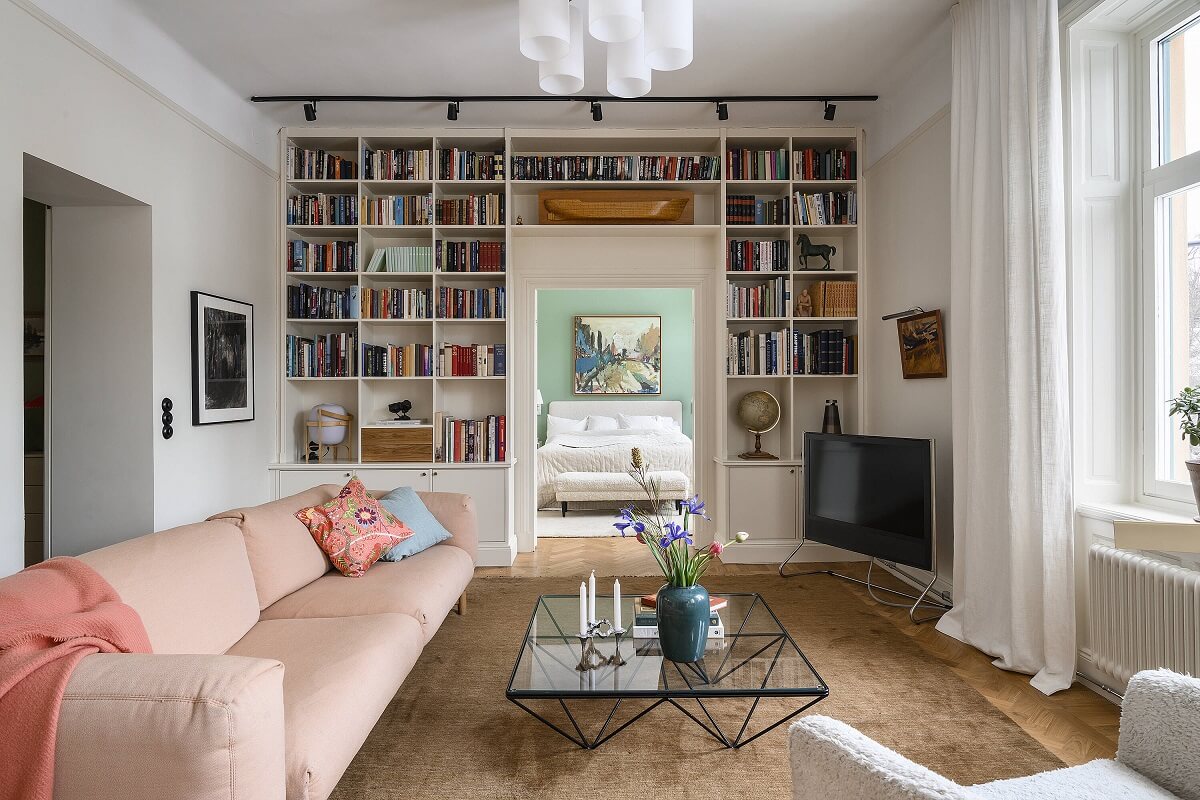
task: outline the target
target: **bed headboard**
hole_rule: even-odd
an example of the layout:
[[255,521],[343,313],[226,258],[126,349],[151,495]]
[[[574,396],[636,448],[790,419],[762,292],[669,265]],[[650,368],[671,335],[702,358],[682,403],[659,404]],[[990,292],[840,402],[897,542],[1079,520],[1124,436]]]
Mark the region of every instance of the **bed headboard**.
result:
[[553,416],[576,420],[583,419],[592,414],[615,417],[619,412],[628,415],[654,415],[671,417],[678,425],[682,426],[683,417],[682,402],[669,400],[585,400],[583,401],[550,401],[548,413]]

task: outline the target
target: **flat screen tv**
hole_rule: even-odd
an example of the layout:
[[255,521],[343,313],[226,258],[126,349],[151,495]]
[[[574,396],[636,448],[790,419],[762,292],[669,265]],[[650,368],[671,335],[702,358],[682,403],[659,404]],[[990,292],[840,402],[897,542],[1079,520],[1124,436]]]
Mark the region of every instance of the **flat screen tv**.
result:
[[933,440],[872,436],[840,435],[807,433],[805,437],[804,462],[805,539],[921,569],[933,569],[934,492]]

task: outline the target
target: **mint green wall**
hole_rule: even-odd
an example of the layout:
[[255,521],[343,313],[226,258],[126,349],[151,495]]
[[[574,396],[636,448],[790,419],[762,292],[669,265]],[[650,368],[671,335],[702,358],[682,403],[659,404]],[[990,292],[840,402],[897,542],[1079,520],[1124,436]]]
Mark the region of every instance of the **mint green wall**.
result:
[[[661,289],[570,289],[538,290],[537,298],[537,387],[541,390],[545,404],[538,419],[538,441],[544,441],[549,402],[559,400],[586,400],[613,401],[636,399],[679,400],[683,407],[683,431],[689,437],[693,435],[692,405],[694,378],[693,290],[689,289],[665,288]],[[656,314],[662,316],[663,358],[663,392],[661,397],[608,396],[604,395],[573,396],[573,328],[575,316],[588,314]]]

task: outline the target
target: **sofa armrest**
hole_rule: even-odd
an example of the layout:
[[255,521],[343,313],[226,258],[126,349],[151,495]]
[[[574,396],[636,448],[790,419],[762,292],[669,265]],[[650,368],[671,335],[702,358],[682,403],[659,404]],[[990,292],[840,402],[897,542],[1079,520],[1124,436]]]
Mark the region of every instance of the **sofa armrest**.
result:
[[790,727],[790,755],[792,770],[794,800],[811,800],[828,797],[843,800],[967,800],[970,796],[964,788],[888,749],[849,726],[831,718],[817,715],[804,718]]
[[1163,788],[1186,800],[1200,800],[1200,679],[1185,676],[1163,669],[1138,672],[1130,679],[1122,704],[1117,759]]
[[160,798],[167,800],[283,800],[285,793],[283,694],[283,665],[272,660],[220,655],[95,654],[81,659],[70,678],[61,705],[56,737],[54,800],[104,800],[122,798]]
[[[478,524],[475,503],[469,495],[443,492],[418,492],[419,496],[433,516],[452,534],[452,538],[446,541],[445,545],[452,545],[463,549],[471,558],[473,563],[477,561],[478,541]],[[501,520],[492,524],[503,524]]]

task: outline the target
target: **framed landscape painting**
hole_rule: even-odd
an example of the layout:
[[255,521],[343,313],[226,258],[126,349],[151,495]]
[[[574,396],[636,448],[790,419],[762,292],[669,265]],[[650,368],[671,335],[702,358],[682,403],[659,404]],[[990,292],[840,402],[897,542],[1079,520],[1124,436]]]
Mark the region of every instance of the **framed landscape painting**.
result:
[[943,320],[939,309],[897,319],[898,336],[901,358],[903,378],[944,378],[947,374]]
[[656,315],[590,315],[574,317],[574,395],[614,394],[621,395],[661,395],[662,345],[661,317]]
[[191,294],[192,392],[193,424],[200,425],[254,420],[253,308],[250,304],[193,290]]

